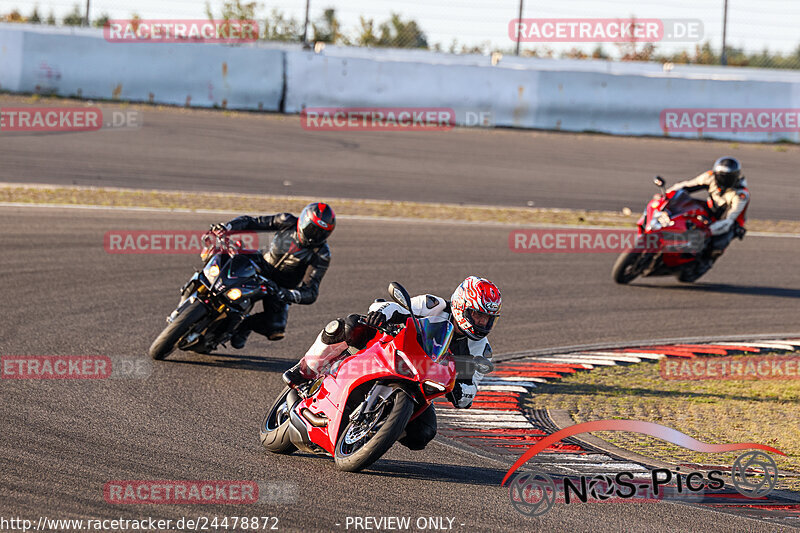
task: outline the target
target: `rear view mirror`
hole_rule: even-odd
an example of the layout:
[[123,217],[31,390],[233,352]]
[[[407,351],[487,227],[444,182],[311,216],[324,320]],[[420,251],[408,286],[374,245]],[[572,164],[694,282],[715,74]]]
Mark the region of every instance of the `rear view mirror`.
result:
[[407,310],[411,311],[411,298],[409,294],[402,285],[397,282],[391,282],[388,287],[388,291],[393,300]]
[[653,181],[656,186],[661,188],[665,186],[665,180],[660,176],[656,176]]

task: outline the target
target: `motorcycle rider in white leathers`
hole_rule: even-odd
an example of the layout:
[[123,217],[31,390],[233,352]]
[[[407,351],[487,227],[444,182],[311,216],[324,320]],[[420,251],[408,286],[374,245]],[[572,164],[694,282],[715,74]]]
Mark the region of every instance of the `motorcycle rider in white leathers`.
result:
[[709,227],[712,237],[699,259],[700,269],[704,272],[708,270],[716,259],[720,256],[735,237],[742,238],[746,232],[744,226],[746,211],[750,198],[746,180],[741,173],[741,165],[738,160],[732,157],[721,157],[714,164],[711,170],[703,173],[692,179],[677,183],[668,189],[668,193],[683,189],[690,193],[702,190],[708,191],[708,209],[715,220]]
[[[430,294],[419,295],[411,299],[412,309],[415,315],[421,318],[438,318],[451,321],[455,327],[449,351],[456,356],[481,356],[491,359],[492,351],[487,336],[500,314],[501,294],[496,285],[485,279],[470,275],[456,289],[449,301]],[[350,348],[359,350],[364,348],[369,340],[375,336],[376,328],[388,324],[403,324],[410,315],[403,307],[396,303],[377,299],[370,307],[366,320],[356,313],[330,322],[323,330],[298,364],[284,374],[284,382],[295,387],[314,379],[323,373]],[[400,442],[413,450],[423,449],[435,436],[437,427],[433,405],[410,422]],[[474,369],[472,364],[469,369],[458,373],[454,390],[446,396],[458,408],[469,408],[477,394],[478,386],[484,375]]]

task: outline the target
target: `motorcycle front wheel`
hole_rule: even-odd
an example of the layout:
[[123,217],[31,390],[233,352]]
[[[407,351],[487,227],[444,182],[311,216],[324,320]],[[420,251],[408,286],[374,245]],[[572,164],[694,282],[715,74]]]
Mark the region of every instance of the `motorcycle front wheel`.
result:
[[334,458],[337,469],[344,471],[357,472],[372,464],[388,451],[403,433],[414,411],[413,400],[398,387],[393,394],[372,414],[359,421],[350,421],[342,432],[336,444]]
[[189,332],[192,326],[205,316],[207,309],[205,305],[197,300],[188,305],[159,335],[153,342],[149,349],[149,355],[155,360],[161,360],[167,357],[175,348],[175,346],[180,339]]
[[612,277],[617,284],[627,284],[635,279],[643,272],[646,265],[645,254],[641,252],[628,251],[620,254],[615,263],[612,270]]

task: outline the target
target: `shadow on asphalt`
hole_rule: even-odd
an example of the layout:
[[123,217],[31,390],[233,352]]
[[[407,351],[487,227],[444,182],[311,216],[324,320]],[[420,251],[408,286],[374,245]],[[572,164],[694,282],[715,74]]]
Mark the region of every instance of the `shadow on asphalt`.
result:
[[718,284],[714,283],[697,283],[699,284],[669,285],[631,284],[631,287],[658,289],[710,292],[722,294],[731,294],[753,296],[763,296],[800,299],[800,289],[778,287],[743,285]]
[[425,462],[404,461],[387,459],[381,459],[366,469],[363,474],[386,477],[394,477],[408,479],[429,480],[483,486],[498,486],[507,472],[504,470],[474,466],[468,466],[448,464],[437,464]]
[[192,352],[183,352],[194,358],[192,359],[167,359],[163,362],[194,365],[221,368],[253,370],[275,373],[276,372],[283,372],[292,366],[293,362],[287,359],[275,358],[264,356],[255,356],[240,354],[230,354],[214,353],[206,355],[196,354]]

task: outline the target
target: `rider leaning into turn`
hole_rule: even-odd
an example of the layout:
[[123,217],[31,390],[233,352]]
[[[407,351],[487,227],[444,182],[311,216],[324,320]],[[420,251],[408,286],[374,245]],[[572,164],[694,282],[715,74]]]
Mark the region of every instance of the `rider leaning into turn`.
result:
[[[456,356],[483,356],[490,360],[492,353],[487,337],[500,314],[501,295],[497,286],[490,281],[471,275],[457,287],[449,301],[430,294],[415,296],[411,301],[414,314],[422,318],[439,318],[451,321],[455,327],[449,351]],[[362,320],[360,315],[354,314],[330,322],[318,336],[315,342],[298,364],[284,374],[284,380],[288,385],[296,387],[320,375],[350,347],[360,350],[374,337],[377,328],[389,324],[404,324],[410,315],[405,309],[396,303],[377,299],[370,307],[366,320]],[[422,450],[436,435],[437,427],[435,411],[432,405],[408,424],[405,435],[399,441],[412,450]],[[446,396],[456,408],[467,408],[471,406],[483,375],[471,368],[465,373],[462,368],[457,377],[454,390]]]
[[715,260],[720,257],[734,237],[743,238],[745,231],[744,226],[746,210],[750,197],[745,178],[742,174],[741,166],[738,160],[732,157],[721,157],[714,164],[712,169],[692,179],[674,184],[667,192],[671,192],[683,189],[690,193],[702,190],[708,190],[708,206],[715,221],[710,226],[712,238],[700,258],[700,267],[703,272],[707,271]]
[[254,260],[263,276],[273,281],[278,287],[274,294],[262,298],[263,312],[254,314],[245,319],[231,339],[231,345],[239,350],[244,346],[251,331],[256,331],[271,340],[283,339],[287,321],[289,304],[312,304],[317,298],[320,284],[330,264],[331,252],[326,241],[335,228],[335,215],[331,207],[324,203],[311,203],[304,208],[299,217],[286,213],[256,217],[240,216],[226,223],[212,225],[212,231],[276,231],[269,247],[262,255],[255,255]]

